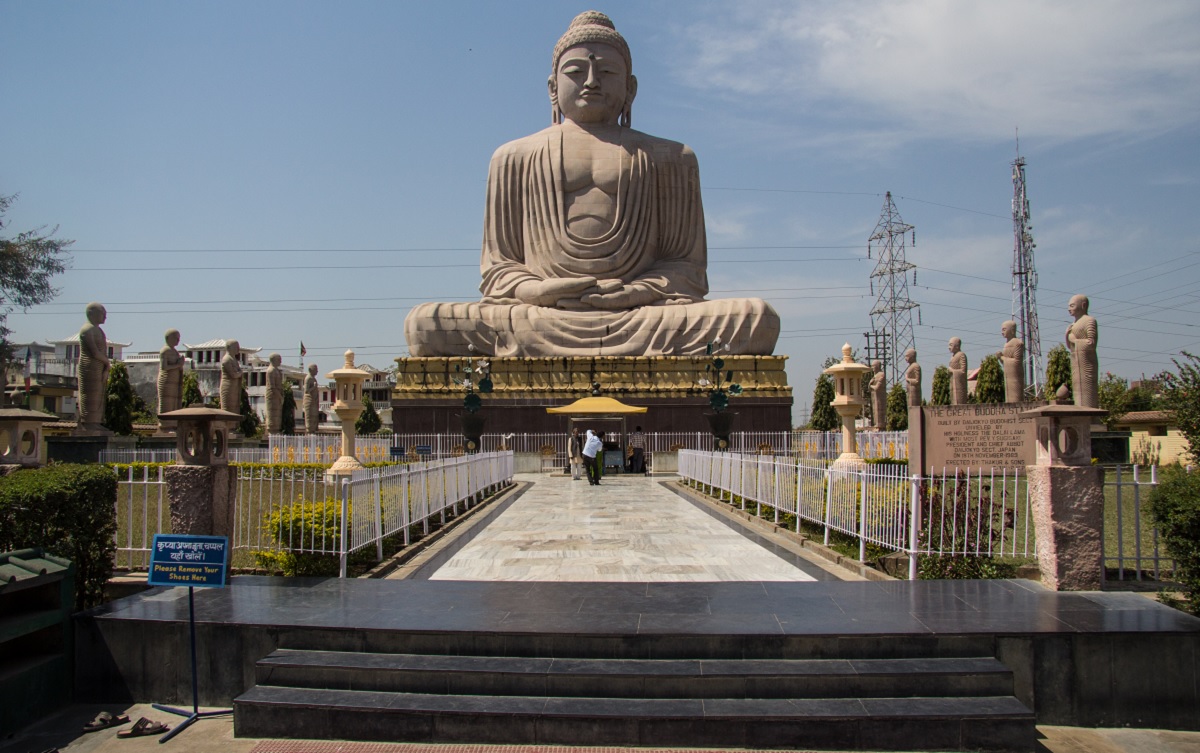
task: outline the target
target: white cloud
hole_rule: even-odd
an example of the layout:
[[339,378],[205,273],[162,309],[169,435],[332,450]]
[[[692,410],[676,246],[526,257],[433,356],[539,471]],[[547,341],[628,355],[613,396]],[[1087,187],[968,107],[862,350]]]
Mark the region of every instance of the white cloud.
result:
[[1100,136],[1136,136],[1165,130],[1200,120],[1200,5],[1187,1],[1136,3],[1107,0],[1012,0],[1005,2],[960,2],[950,0],[863,0],[832,3],[745,3],[714,9],[716,15],[686,28],[683,35],[690,49],[698,50],[678,72],[692,86],[759,103],[760,111],[803,111],[842,121],[848,136],[871,140],[886,132],[892,138],[952,138],[966,141],[1011,138],[1013,127],[1045,141]]

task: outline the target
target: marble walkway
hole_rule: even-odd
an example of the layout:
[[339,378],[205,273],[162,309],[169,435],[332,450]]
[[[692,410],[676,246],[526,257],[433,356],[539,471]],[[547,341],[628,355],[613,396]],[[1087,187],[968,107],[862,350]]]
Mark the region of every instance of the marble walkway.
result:
[[795,556],[779,557],[725,522],[666,488],[661,479],[621,475],[606,477],[599,487],[565,477],[530,474],[517,477],[534,485],[486,525],[476,536],[428,577],[432,580],[505,581],[713,582],[720,581],[812,581],[831,577],[820,569]]

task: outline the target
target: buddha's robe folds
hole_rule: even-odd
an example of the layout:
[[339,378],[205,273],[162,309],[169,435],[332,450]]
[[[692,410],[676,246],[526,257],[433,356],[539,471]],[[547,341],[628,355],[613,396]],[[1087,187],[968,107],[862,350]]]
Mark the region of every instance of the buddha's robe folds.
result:
[[[771,355],[779,333],[779,316],[766,302],[755,298],[707,301],[706,244],[697,160],[686,146],[623,128],[619,149],[622,159],[613,227],[600,238],[581,238],[568,230],[564,183],[562,130],[554,127],[502,146],[492,158],[489,174],[481,268],[483,301],[468,303],[427,303],[414,308],[405,320],[405,333],[412,356],[467,355],[471,344],[477,353],[501,356],[683,355],[704,354],[706,345],[716,339],[730,345],[730,354]],[[661,299],[653,304],[625,310],[611,311],[585,307],[580,310],[526,304],[516,298],[516,287],[526,281],[585,277],[613,280],[652,291]]]

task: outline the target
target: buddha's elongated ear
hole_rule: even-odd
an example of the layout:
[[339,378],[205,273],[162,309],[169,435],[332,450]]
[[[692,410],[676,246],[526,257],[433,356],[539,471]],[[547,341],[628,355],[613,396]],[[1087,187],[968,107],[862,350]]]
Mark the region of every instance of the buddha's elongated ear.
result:
[[631,127],[631,113],[632,105],[637,93],[637,81],[636,76],[630,74],[627,90],[627,94],[622,112],[619,118],[619,125],[626,127]]
[[555,75],[548,76],[548,92],[552,107],[552,115],[551,119],[552,123],[556,125],[561,123],[561,113],[558,102],[556,80]]

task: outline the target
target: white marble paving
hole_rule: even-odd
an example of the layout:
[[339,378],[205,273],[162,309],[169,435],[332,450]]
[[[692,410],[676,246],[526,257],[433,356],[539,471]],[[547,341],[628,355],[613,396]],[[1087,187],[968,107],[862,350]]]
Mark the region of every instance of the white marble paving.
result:
[[813,581],[813,577],[746,538],[660,485],[658,480],[640,476],[607,476],[599,487],[567,478],[532,474],[518,477],[535,484],[430,577],[435,580],[540,581],[613,581],[636,582],[679,581]]

